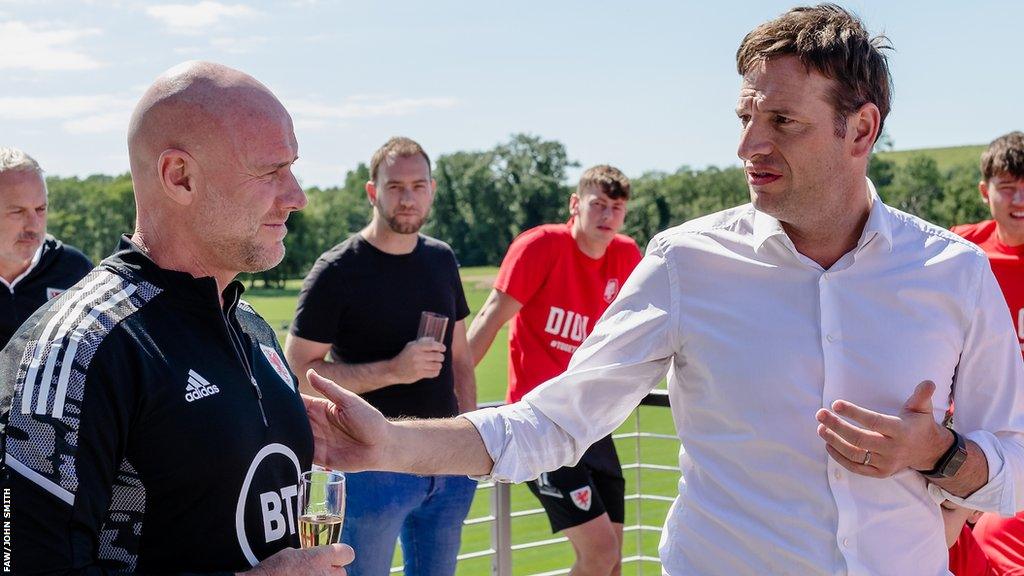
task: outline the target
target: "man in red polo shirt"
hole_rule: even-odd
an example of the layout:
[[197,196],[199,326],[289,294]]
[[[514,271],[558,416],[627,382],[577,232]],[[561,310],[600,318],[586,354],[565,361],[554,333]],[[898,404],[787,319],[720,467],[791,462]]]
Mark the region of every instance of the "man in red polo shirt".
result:
[[[601,165],[586,169],[569,203],[571,217],[568,223],[542,225],[526,231],[513,241],[502,263],[493,290],[469,329],[469,346],[477,364],[485,355],[501,326],[512,319],[509,335],[509,383],[507,402],[515,402],[532,389],[565,370],[573,353],[614,298],[642,256],[634,240],[617,233],[624,223],[631,186],[625,175],[611,166]],[[625,482],[614,445],[609,435],[592,446],[577,465],[543,474],[528,485],[547,511],[553,532],[565,531],[577,554],[571,575],[620,574]]]
[[[1024,132],[1015,131],[995,139],[981,156],[982,181],[978,184],[981,195],[990,208],[992,219],[977,223],[953,227],[954,232],[979,245],[987,254],[1004,296],[1024,351]],[[976,524],[974,535],[996,573],[1001,574],[1024,575],[1024,512],[1012,518],[1005,518],[986,512]]]

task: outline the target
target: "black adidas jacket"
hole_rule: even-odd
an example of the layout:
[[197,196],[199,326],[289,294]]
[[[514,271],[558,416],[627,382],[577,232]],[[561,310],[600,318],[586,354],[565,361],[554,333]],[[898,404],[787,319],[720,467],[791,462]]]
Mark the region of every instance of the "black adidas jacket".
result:
[[27,275],[15,284],[13,290],[0,283],[0,350],[4,347],[22,323],[34,313],[39,307],[83,278],[93,268],[93,264],[86,256],[76,249],[63,243],[48,234],[42,245],[42,252],[37,263]]
[[0,356],[0,380],[4,430],[4,493],[8,495],[12,570],[18,574],[196,573],[245,570],[280,549],[298,546],[296,515],[298,475],[311,467],[313,438],[295,379],[285,364],[273,330],[240,297],[243,287],[235,281],[224,291],[224,307],[220,307],[214,280],[161,269],[124,238],[117,253],[102,262],[93,272],[37,313]]

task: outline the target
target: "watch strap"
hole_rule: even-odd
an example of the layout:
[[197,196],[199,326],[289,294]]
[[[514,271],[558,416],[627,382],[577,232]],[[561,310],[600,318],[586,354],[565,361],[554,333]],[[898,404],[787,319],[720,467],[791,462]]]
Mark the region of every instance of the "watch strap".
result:
[[965,439],[953,429],[949,428],[954,437],[954,441],[950,447],[939,459],[934,468],[920,472],[926,477],[934,479],[951,477],[955,475],[963,464],[967,456],[967,452]]

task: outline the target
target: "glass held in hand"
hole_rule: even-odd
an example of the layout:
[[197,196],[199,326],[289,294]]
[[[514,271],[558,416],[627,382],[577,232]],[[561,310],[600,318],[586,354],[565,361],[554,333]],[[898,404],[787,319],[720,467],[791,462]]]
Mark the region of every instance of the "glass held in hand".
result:
[[299,490],[299,515],[298,522],[301,548],[305,548],[340,543],[345,510],[346,487],[344,474],[333,470],[315,469],[301,474]]
[[446,316],[427,311],[423,311],[421,315],[417,337],[417,341],[424,338],[429,338],[439,343],[443,343],[449,318]]

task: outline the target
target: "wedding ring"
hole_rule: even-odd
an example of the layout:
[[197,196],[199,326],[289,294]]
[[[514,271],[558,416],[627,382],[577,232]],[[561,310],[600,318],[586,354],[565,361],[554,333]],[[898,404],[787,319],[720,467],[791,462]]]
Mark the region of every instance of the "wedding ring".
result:
[[862,465],[869,465],[869,464],[871,460],[872,452],[870,451],[866,451],[862,462]]

